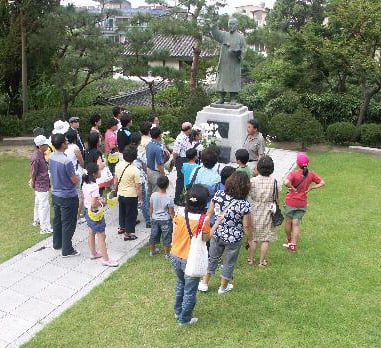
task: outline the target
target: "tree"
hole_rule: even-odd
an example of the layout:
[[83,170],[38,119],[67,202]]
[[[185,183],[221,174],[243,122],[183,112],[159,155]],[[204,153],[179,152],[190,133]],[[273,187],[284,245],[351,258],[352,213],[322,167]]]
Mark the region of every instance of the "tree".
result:
[[69,6],[60,8],[46,20],[44,28],[38,34],[40,38],[44,37],[47,43],[57,48],[52,59],[54,71],[52,75],[52,80],[55,85],[60,91],[62,102],[63,113],[65,117],[68,115],[68,108],[85,87],[98,80],[112,75],[115,66],[120,66],[120,57],[123,47],[102,36],[98,23],[102,21],[103,17],[85,12],[77,12],[73,6]]

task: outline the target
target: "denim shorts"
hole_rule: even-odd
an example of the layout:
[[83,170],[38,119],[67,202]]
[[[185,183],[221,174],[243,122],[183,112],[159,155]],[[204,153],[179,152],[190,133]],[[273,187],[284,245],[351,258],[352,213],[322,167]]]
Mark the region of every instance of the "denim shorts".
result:
[[94,233],[100,233],[105,232],[106,225],[104,217],[99,221],[94,221],[89,218],[88,213],[88,209],[86,208],[84,208],[84,214],[87,225],[92,231]]
[[151,233],[150,237],[149,244],[155,244],[159,243],[161,238],[159,237],[162,237],[162,242],[164,246],[170,246],[172,242],[172,238],[173,226],[172,220],[152,220],[151,223]]

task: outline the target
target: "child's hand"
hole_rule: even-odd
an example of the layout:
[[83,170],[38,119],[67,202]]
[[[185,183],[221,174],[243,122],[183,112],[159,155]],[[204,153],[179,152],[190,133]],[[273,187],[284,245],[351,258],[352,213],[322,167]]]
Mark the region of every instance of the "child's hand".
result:
[[224,218],[224,214],[221,214],[217,215],[215,220],[215,224],[218,225],[222,222]]
[[100,199],[99,197],[99,203],[101,203],[103,205],[107,204],[106,203],[106,202],[105,198],[101,197]]

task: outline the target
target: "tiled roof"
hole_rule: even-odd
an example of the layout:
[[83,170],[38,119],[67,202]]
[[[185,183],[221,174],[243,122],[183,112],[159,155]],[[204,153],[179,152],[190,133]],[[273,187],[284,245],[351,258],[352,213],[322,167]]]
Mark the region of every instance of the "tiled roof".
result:
[[[129,105],[146,106],[151,106],[151,95],[148,87],[144,87],[127,93],[122,93],[118,95],[105,98],[98,97],[96,101],[97,104],[106,105],[125,106]],[[168,87],[168,83],[164,82],[159,82],[161,83],[155,84],[155,88],[156,92],[167,87]]]
[[[165,50],[169,51],[169,57],[174,58],[180,58],[184,60],[191,60],[193,56],[193,45],[195,41],[195,38],[191,36],[181,35],[174,35],[166,36],[159,34],[153,37],[152,48],[146,52],[145,51],[145,56],[149,56],[153,54],[158,51]],[[218,51],[211,49],[202,49],[199,57],[204,58],[214,57],[218,55]],[[129,46],[128,41],[125,42],[126,48],[124,55],[129,56],[135,56],[134,52]]]

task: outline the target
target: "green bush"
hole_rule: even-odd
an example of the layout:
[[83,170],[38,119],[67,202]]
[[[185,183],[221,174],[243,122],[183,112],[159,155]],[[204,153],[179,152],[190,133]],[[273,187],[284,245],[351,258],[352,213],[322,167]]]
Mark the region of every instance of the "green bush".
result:
[[355,127],[352,123],[346,122],[339,122],[331,124],[327,127],[326,134],[327,140],[335,144],[344,145],[350,143],[355,133],[356,128]]
[[269,116],[264,112],[254,112],[254,118],[258,120],[259,124],[259,130],[263,135],[265,137],[270,134],[271,134],[271,120]]
[[364,124],[361,126],[360,133],[360,142],[362,145],[380,147],[381,145],[381,124],[370,123],[368,124]]
[[295,92],[291,91],[287,91],[276,98],[269,101],[265,108],[265,112],[270,115],[273,115],[281,113],[291,114],[295,112],[299,108],[301,107],[300,100],[300,96]]
[[314,118],[308,110],[300,108],[291,114],[282,113],[275,115],[271,120],[271,136],[275,136],[278,141],[295,141],[301,143],[302,147],[312,144],[318,143],[324,140],[324,131],[322,126],[319,121]]
[[23,125],[22,121],[17,118],[18,117],[11,115],[13,116],[0,116],[0,135],[3,136],[8,136],[13,137],[22,135],[23,128],[22,124]]

